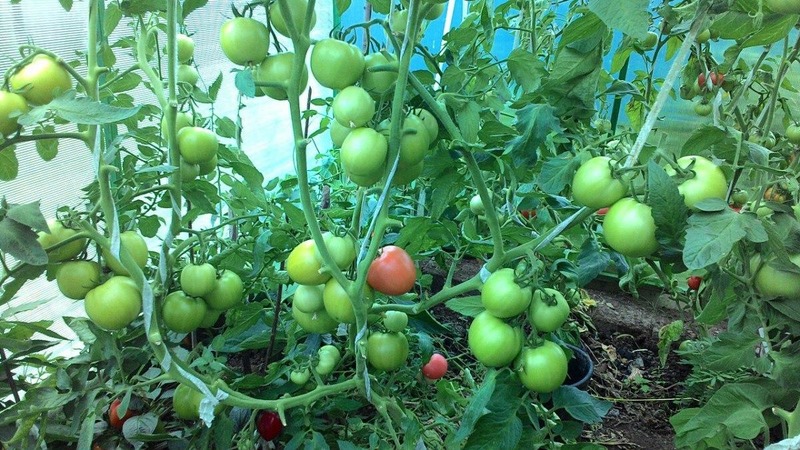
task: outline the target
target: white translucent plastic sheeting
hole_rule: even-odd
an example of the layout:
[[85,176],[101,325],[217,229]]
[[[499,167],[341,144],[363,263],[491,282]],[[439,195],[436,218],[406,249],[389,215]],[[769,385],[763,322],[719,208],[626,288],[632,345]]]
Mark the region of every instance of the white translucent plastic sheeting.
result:
[[[92,158],[85,145],[77,141],[61,140],[57,157],[49,162],[42,161],[32,144],[20,144],[15,151],[20,163],[19,177],[11,182],[0,182],[0,196],[5,196],[8,202],[21,204],[39,200],[45,217],[53,217],[58,207],[67,206],[81,209],[82,188],[90,184],[93,178]],[[30,42],[54,52],[67,61],[75,59],[77,51],[85,51],[89,2],[75,2],[71,12],[66,12],[54,1],[24,0],[18,4],[0,1],[0,29],[4,30],[4,37],[0,42],[0,71],[4,71],[20,58],[18,47]],[[245,106],[241,111],[243,130],[243,150],[264,175],[265,180],[294,172],[292,157],[294,140],[291,131],[288,103],[263,97],[243,100]],[[221,24],[232,15],[229,1],[211,1],[207,6],[192,13],[187,19],[187,30],[196,43],[195,60],[203,83],[207,86],[222,72],[224,78],[214,109],[215,114],[236,120],[238,92],[234,84],[233,64],[226,59],[219,46],[218,35]],[[25,285],[10,304],[0,306],[0,312],[24,302],[51,299],[46,304],[30,311],[14,315],[9,319],[26,321],[54,320],[53,330],[70,338],[75,337],[61,320],[62,316],[84,316],[83,302],[66,299],[59,292],[54,282],[48,282],[43,276]],[[317,39],[326,38],[333,24],[332,2],[319,1],[317,5],[317,22],[311,36]],[[115,48],[116,67],[124,69],[133,63],[132,50]],[[156,104],[154,96],[143,87],[127,93],[134,96],[137,103]],[[109,40],[112,44],[121,37],[131,33],[130,19],[124,17]],[[326,132],[309,147],[309,161],[313,162],[316,147],[323,150],[330,147]],[[330,91],[319,86],[309,73],[309,86],[315,97],[329,97]],[[257,8],[255,18],[265,20],[263,8]],[[310,125],[312,133],[319,125],[319,116]],[[60,349],[67,351],[74,348],[72,343],[66,343]],[[61,127],[58,131],[75,129],[70,125]],[[157,241],[152,241],[152,249],[156,249]],[[245,2],[235,2],[240,8]],[[210,115],[210,109],[201,114]]]

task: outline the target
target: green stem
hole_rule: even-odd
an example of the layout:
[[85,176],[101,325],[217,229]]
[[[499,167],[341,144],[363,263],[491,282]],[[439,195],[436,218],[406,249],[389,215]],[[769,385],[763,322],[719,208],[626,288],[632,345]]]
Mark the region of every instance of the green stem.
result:
[[83,141],[88,146],[91,141],[91,134],[88,132],[65,132],[63,133],[46,133],[35,135],[21,135],[9,138],[0,143],[0,151],[6,148],[19,143],[26,142],[49,139],[75,139]]

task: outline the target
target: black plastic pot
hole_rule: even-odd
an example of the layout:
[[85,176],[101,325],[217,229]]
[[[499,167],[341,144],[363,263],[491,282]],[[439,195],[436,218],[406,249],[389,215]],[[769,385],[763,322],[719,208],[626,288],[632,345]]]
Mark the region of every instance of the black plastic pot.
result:
[[575,387],[582,390],[586,388],[593,374],[594,365],[588,353],[581,348],[567,343],[560,344],[568,348],[572,351],[573,355],[568,364],[568,371],[566,380],[563,385]]

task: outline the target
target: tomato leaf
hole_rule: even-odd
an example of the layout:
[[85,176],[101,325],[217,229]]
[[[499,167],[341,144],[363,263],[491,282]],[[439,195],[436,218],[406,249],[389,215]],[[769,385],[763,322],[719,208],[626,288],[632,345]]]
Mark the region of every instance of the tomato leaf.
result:
[[[58,139],[37,139],[35,144],[37,152],[44,161],[50,161],[57,157],[59,141]],[[32,133],[34,135],[39,135],[47,133],[55,133],[55,126],[50,125],[38,128],[35,128]]]
[[480,295],[475,295],[477,296],[462,297],[449,300],[445,304],[448,308],[456,312],[465,316],[472,317],[476,316],[485,310],[485,308],[482,303]]
[[27,114],[20,117],[19,122],[24,125],[31,125],[46,117],[49,111],[53,111],[57,116],[66,121],[78,124],[89,125],[99,125],[119,122],[133,116],[139,112],[141,106],[127,108],[114,106],[84,97],[76,97],[74,89],[52,100],[49,104],[35,107]]
[[595,238],[589,235],[582,245],[578,256],[577,267],[577,278],[576,282],[578,286],[584,286],[593,280],[605,270],[611,262],[611,257],[607,252],[602,252]]
[[707,303],[696,319],[698,322],[710,325],[717,324],[726,318],[726,313],[728,306],[734,303],[737,299],[736,292],[732,289],[733,281],[730,277],[725,274],[721,273],[714,275],[711,279],[711,284],[712,290]]
[[208,0],[184,0],[182,7],[182,16],[184,20],[194,11],[208,4]]
[[0,250],[12,256],[22,262],[36,266],[42,266],[46,265],[48,261],[48,257],[44,249],[36,242],[37,236],[30,228],[9,218],[0,220]]
[[529,167],[535,164],[538,159],[538,149],[545,141],[550,132],[563,133],[563,129],[555,114],[555,110],[552,106],[544,104],[530,104],[517,111],[517,120],[515,127],[520,135],[510,142],[504,153],[512,156],[515,165],[522,167]]
[[[786,389],[792,389],[800,383],[800,345],[796,342],[788,346],[779,350],[773,350],[770,354],[770,358],[774,363],[772,374],[773,379],[781,386]],[[793,320],[797,321],[800,320],[796,318]]]
[[390,11],[392,1],[388,0],[369,0],[369,2],[372,6],[373,10],[381,14],[388,14]]
[[13,180],[17,177],[19,169],[19,163],[15,151],[15,146],[12,145],[0,151],[0,181],[9,181]]
[[651,212],[656,226],[656,238],[661,247],[661,256],[668,260],[674,259],[680,256],[683,248],[682,242],[688,211],[683,199],[673,178],[669,176],[663,168],[651,159],[648,164],[648,189],[647,204],[652,208]]
[[489,370],[487,373],[482,385],[472,397],[463,414],[460,425],[457,431],[449,436],[445,443],[445,448],[460,448],[461,444],[472,434],[476,424],[483,415],[490,413],[486,408],[495,390],[497,374],[497,370]]
[[256,94],[256,88],[255,81],[253,75],[252,70],[248,69],[236,71],[235,80],[235,85],[238,90],[246,97],[254,98]]
[[561,386],[558,390],[554,391],[552,395],[554,409],[558,409],[563,408],[575,419],[584,423],[599,423],[613,406],[611,402],[604,400],[597,399],[586,392],[572,386]]
[[543,163],[537,182],[539,186],[545,193],[553,195],[560,193],[564,188],[568,184],[572,181],[576,168],[581,164],[580,158],[576,158],[569,154],[563,154],[556,157],[550,158]]
[[49,231],[46,219],[45,219],[40,210],[40,205],[39,201],[19,205],[15,204],[10,206],[6,212],[6,218],[33,229],[33,231]]
[[351,0],[336,0],[335,2],[336,12],[340,14],[345,12],[349,8],[351,4]]
[[523,92],[528,93],[533,92],[541,86],[541,81],[547,74],[544,63],[536,58],[531,52],[521,47],[513,49],[508,58],[507,66],[513,80],[522,88]]
[[636,39],[643,39],[647,36],[647,32],[650,20],[650,15],[648,12],[649,0],[630,0],[622,2],[615,0],[590,0],[588,4],[590,10],[600,17],[609,28],[617,29],[630,36]]
[[71,11],[73,4],[73,0],[59,0],[59,2],[64,10],[68,12]]
[[692,270],[704,268],[718,262],[730,252],[734,244],[746,237],[753,242],[766,242],[767,234],[763,226],[753,214],[738,214],[729,209],[717,212],[696,212],[688,220],[688,228],[686,234],[686,241],[683,256],[683,261],[687,268]]
[[666,364],[666,361],[671,349],[672,344],[680,339],[684,330],[684,322],[681,320],[676,320],[660,328],[658,334],[659,338],[658,345],[658,353],[660,362],[662,367]]

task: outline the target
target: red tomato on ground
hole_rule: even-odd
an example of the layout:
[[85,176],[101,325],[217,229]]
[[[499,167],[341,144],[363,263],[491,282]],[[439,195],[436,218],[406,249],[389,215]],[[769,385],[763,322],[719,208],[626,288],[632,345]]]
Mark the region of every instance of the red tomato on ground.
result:
[[434,380],[442,378],[445,374],[448,367],[448,363],[444,356],[438,353],[434,353],[427,364],[422,367],[422,373],[427,379]]

